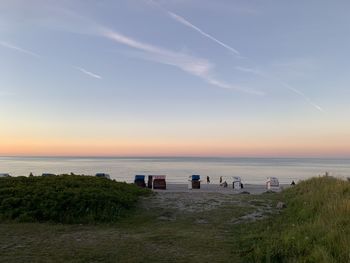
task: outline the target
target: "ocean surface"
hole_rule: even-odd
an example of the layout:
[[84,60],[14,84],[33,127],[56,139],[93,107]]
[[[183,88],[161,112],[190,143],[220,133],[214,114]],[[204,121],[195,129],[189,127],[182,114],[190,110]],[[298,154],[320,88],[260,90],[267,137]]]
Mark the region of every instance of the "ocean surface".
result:
[[110,174],[111,178],[119,181],[132,182],[135,174],[154,175],[166,175],[168,183],[187,183],[188,176],[194,174],[200,174],[203,181],[208,175],[212,183],[218,183],[221,175],[225,180],[235,176],[241,176],[243,183],[254,184],[264,184],[267,177],[274,176],[278,178],[282,184],[289,184],[292,180],[297,181],[323,174],[327,171],[331,175],[339,177],[350,177],[350,159],[331,159],[297,158],[103,158],[99,157],[93,158],[61,157],[0,157],[0,173],[9,173],[13,176],[28,176],[31,171],[35,175],[40,175],[43,173],[53,173],[57,174],[70,173],[90,175],[101,172]]

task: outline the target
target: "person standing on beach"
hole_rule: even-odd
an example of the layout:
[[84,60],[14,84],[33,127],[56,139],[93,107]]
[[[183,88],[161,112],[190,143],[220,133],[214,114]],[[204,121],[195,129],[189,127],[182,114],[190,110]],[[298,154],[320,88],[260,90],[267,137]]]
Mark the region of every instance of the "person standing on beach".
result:
[[222,176],[220,176],[220,181],[219,179],[220,186],[222,183]]
[[211,177],[207,176],[207,184],[211,183],[210,182],[210,178]]

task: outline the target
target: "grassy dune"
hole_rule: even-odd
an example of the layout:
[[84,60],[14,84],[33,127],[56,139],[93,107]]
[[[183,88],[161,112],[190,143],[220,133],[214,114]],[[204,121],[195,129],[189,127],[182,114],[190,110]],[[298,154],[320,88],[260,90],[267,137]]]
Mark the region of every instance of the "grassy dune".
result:
[[315,178],[302,182],[296,186],[281,193],[281,199],[287,203],[287,208],[278,216],[262,222],[245,227],[240,243],[248,252],[244,259],[248,262],[350,262],[350,183],[345,181],[329,177],[322,177],[320,178]]

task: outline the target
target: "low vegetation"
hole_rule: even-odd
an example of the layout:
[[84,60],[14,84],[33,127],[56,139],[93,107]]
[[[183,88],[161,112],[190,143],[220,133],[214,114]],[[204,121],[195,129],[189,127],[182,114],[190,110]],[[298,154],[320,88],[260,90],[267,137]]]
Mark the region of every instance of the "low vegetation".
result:
[[134,206],[140,196],[148,194],[150,192],[136,187],[137,186],[117,182],[102,178],[98,178],[90,176],[66,175],[61,176],[43,177],[22,177],[0,178],[0,221],[6,221],[13,220],[23,222],[43,222],[47,221],[63,223],[83,223],[114,222]]
[[[163,262],[313,262],[350,262],[350,182],[323,176],[305,181],[280,193],[273,193],[258,195],[232,195],[197,193],[184,194],[163,192],[159,194],[141,198],[135,209],[130,210],[127,217],[120,218],[117,224],[87,224],[17,223],[9,222],[0,224],[0,261],[9,262]],[[126,202],[135,204],[137,197],[145,192],[129,185],[117,184],[121,188],[132,194],[132,202]],[[115,183],[102,179],[93,183],[92,187],[99,183],[98,189],[106,183]],[[280,200],[286,204],[286,208],[277,209],[276,205]]]
[[[153,196],[145,197],[129,215],[120,219],[116,224],[84,224],[20,223],[10,223],[0,224],[0,261],[9,263],[28,262],[60,262],[64,263],[91,262],[111,263],[118,262],[150,262],[154,263],[175,262],[185,263],[220,262],[239,262],[240,256],[233,248],[233,244],[237,243],[237,237],[234,233],[235,229],[240,228],[239,220],[242,216],[254,212],[256,196],[250,195],[229,195],[215,194],[196,200],[186,195],[182,199],[184,206],[177,207],[178,195],[174,196],[170,193],[164,192]],[[269,203],[273,195],[257,197],[265,203]],[[217,200],[225,199],[221,205],[216,206]],[[166,202],[161,202],[164,197]],[[254,201],[254,206],[249,205]],[[194,197],[198,193],[193,193]],[[209,209],[200,209],[204,207]]]
[[314,178],[303,182],[281,193],[281,199],[287,203],[287,208],[283,210],[279,216],[270,218],[265,221],[244,226],[238,234],[242,237],[239,243],[242,248],[241,252],[247,262],[350,262],[350,183],[346,181],[341,180],[330,177],[322,177],[320,178]]

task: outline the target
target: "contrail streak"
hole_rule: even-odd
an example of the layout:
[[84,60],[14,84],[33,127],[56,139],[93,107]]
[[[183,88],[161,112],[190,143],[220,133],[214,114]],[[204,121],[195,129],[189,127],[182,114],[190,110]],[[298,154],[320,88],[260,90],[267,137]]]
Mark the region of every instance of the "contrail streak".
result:
[[304,98],[305,102],[306,101],[312,106],[318,110],[322,112],[324,112],[323,108],[322,108],[311,100],[311,99],[304,94],[304,93],[297,89],[291,86],[287,83],[280,81],[281,85],[282,85],[286,88],[292,91],[300,96]]
[[287,83],[278,79],[274,77],[272,77],[264,73],[259,70],[249,68],[241,67],[240,68],[239,66],[234,68],[236,69],[243,72],[250,73],[254,74],[263,78],[277,82],[284,87],[289,90],[303,98],[305,101],[316,109],[321,112],[324,112],[323,108],[315,103],[307,96],[301,91],[293,87]]
[[[236,55],[240,57],[241,57],[241,55],[239,51],[217,39],[204,31],[187,20],[185,18],[166,9],[157,3],[152,0],[148,0],[147,2],[156,6],[162,10],[166,13],[173,19],[191,29],[194,30],[209,39],[215,42],[221,46],[232,52]],[[288,84],[282,81],[272,78],[274,79],[280,83],[281,85],[300,96],[311,105],[318,110],[322,112],[324,112],[324,111],[320,106],[315,103],[302,92],[292,87]],[[235,68],[237,69],[246,72],[258,75],[262,77],[267,78],[266,75],[256,71],[252,69],[248,69],[240,67]],[[223,83],[219,83],[223,84],[219,86],[223,87],[225,86]],[[213,83],[217,83],[214,79]]]
[[[0,41],[0,46],[28,55],[39,58],[39,57],[42,57],[38,54],[28,50],[4,41]],[[87,75],[93,78],[99,79],[103,78],[102,77],[83,68],[74,66],[74,68]],[[1,92],[0,95],[2,95]]]
[[210,35],[191,23],[183,17],[172,12],[168,11],[167,12],[170,16],[171,17],[180,23],[198,32],[202,35],[213,41],[230,51],[239,56],[240,56],[240,52],[238,51],[234,48],[226,44]]
[[99,79],[103,79],[102,78],[101,76],[91,72],[83,68],[74,66],[74,68],[87,75],[93,78]]
[[231,52],[238,56],[240,56],[240,52],[236,49],[229,45],[224,43],[211,35],[207,33],[189,21],[183,17],[177,14],[166,9],[157,3],[151,0],[148,1],[148,3],[153,5],[159,8],[169,15],[172,19],[199,33],[203,36],[213,41]]
[[18,46],[12,44],[8,42],[2,41],[0,41],[0,46],[17,51],[18,52],[20,52],[31,56],[38,57],[42,57],[38,54],[33,52],[22,48]]

